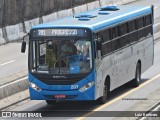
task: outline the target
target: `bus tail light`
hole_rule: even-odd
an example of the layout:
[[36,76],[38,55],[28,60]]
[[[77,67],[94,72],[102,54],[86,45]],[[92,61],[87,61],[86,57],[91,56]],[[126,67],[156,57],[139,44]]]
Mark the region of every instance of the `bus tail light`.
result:
[[83,92],[87,90],[93,86],[94,85],[94,81],[93,81],[89,83],[88,83],[79,89],[80,92]]
[[30,82],[30,87],[39,92],[41,91],[41,88],[40,88],[34,84],[35,83]]

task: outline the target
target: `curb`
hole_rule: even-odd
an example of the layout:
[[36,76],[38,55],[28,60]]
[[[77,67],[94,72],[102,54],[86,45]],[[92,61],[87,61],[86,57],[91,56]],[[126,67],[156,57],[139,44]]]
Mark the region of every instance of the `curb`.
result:
[[10,111],[8,110],[14,107],[16,107],[16,105],[22,102],[23,104],[24,101],[28,101],[29,99],[29,91],[27,90],[20,92],[10,96],[1,100],[0,101],[1,106],[0,107],[0,111]]
[[14,81],[2,86],[0,86],[0,100],[1,100],[14,94],[18,93],[27,89],[28,87],[28,80],[27,82],[28,77],[23,77],[25,78],[22,78],[18,80]]

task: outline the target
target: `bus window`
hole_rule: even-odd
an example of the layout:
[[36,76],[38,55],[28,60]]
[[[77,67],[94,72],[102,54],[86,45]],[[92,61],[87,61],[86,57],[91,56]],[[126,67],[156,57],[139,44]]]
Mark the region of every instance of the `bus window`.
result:
[[40,59],[39,63],[42,64],[44,64],[45,60],[46,48],[46,43],[41,42],[40,45]]
[[144,27],[143,16],[142,18],[138,18],[136,21],[137,25],[138,30],[139,29],[143,27]]
[[113,39],[118,37],[118,27],[113,27],[112,29],[111,27],[111,31],[112,39]]
[[96,41],[100,39],[101,39],[102,35],[99,31],[98,33],[95,34],[95,40],[94,38],[95,44],[95,50],[94,54],[97,58],[98,56],[98,54]]
[[112,51],[115,51],[116,49],[116,44],[117,40],[113,40],[115,41],[112,41]]
[[94,36],[94,37],[96,41],[99,37],[99,33],[96,33]]
[[128,31],[131,32],[135,30],[136,30],[135,20],[131,20],[133,21],[128,22]]
[[112,47],[112,42],[111,41],[107,43],[105,43],[102,47],[102,56],[103,56],[111,52],[112,48],[111,45]]
[[151,24],[151,15],[146,16],[144,18],[145,26],[147,26]]
[[151,34],[152,36],[152,28],[151,24],[152,24],[151,14],[144,17],[144,19],[145,28],[144,29],[144,36],[146,37],[150,37]]
[[130,39],[131,41],[130,36],[132,35],[128,35],[123,37],[122,38],[121,43],[122,47],[126,46],[126,45],[130,44]]
[[120,35],[123,35],[127,33],[127,25],[128,24],[124,23],[120,25],[119,28]]
[[107,28],[107,30],[105,30],[100,34],[102,34],[103,42],[106,42],[110,40],[110,32]]

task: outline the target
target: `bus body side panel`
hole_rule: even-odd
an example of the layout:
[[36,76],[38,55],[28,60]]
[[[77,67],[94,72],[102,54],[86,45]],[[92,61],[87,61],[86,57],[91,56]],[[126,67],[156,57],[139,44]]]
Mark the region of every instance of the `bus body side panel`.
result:
[[[121,83],[118,85],[120,86],[126,83],[135,78],[136,66],[138,61],[140,60],[141,62],[141,73],[145,72],[153,63],[153,41],[152,37],[150,37],[148,38],[143,40],[137,43],[131,45],[133,46],[125,48],[124,49],[123,56],[124,54],[123,60],[121,60],[125,63],[124,66],[124,68],[122,68],[123,74],[122,73],[120,77],[121,79]],[[126,54],[128,57],[125,56]],[[126,52],[129,51],[128,53]],[[130,57],[129,55],[130,52]]]
[[107,75],[110,77],[110,90],[111,90],[115,89],[118,85],[118,77],[115,75],[113,75],[113,64],[112,55],[108,55],[103,57],[102,56],[102,60],[100,60],[100,64],[96,59],[95,63],[97,75],[96,80],[97,78],[96,85],[97,83],[96,90],[97,94],[96,95],[96,99],[102,96],[103,94],[103,89],[104,85]]
[[[103,94],[103,89],[106,78],[108,75],[110,78],[110,91],[114,90],[115,89],[125,83],[127,81],[125,81],[127,76],[125,72],[126,66],[124,66],[125,62],[123,62],[124,57],[123,53],[124,54],[122,50],[120,50],[118,51],[113,53],[113,54],[102,57],[101,63],[97,69],[96,68],[97,74],[97,94],[96,98],[101,97]],[[129,53],[127,52],[127,54],[131,54]],[[127,61],[129,61],[128,58]],[[96,64],[98,64],[97,61]],[[124,71],[124,75],[123,73]]]
[[[151,36],[147,38],[141,38],[136,44],[136,42],[132,44],[132,45],[122,49],[122,52],[121,50],[116,52],[109,56],[103,57],[100,67],[97,70],[97,80],[101,79],[100,76],[102,76],[102,81],[98,82],[98,83],[100,87],[98,93],[99,91],[99,95],[102,95],[103,91],[103,86],[107,75],[111,76],[110,77],[110,89],[111,91],[120,86],[130,81],[135,78],[136,66],[138,61],[140,60],[141,64],[141,73],[145,72],[148,68],[152,66],[153,62],[153,41],[153,37]],[[98,91],[98,88],[97,89]]]
[[153,59],[153,41],[152,37],[150,37],[146,39],[139,42],[140,43],[134,44],[132,46],[132,52],[133,50],[131,57],[131,61],[130,68],[131,74],[128,74],[128,75],[127,79],[130,80],[135,78],[135,77],[136,66],[139,59],[141,62],[141,74],[145,72],[152,64],[153,62],[152,63]]
[[125,48],[127,49],[120,49],[112,54],[112,74],[113,78],[114,78],[116,79],[111,79],[111,83],[115,81],[116,82],[116,86],[111,86],[111,90],[110,88],[111,91],[125,83],[126,83],[127,78],[129,73],[128,69],[129,67],[127,66],[131,63],[129,63],[130,61],[131,51],[130,47]]
[[141,53],[143,57],[142,61],[141,62],[142,66],[141,67],[141,72],[144,73],[153,63],[153,51],[154,53],[153,49],[154,45],[153,47],[153,41],[152,37],[150,37],[140,42],[139,43],[141,47],[142,45],[143,51],[142,49]]
[[107,75],[111,76],[110,77],[110,91],[111,91],[120,86],[130,81],[135,78],[136,66],[138,61],[140,60],[141,62],[141,73],[145,72],[148,68],[152,66],[153,62],[153,42],[153,38],[151,37],[149,37],[145,39],[140,41],[140,42],[133,44],[130,46],[125,48],[121,51],[118,51],[114,53],[111,55],[104,57],[103,58],[100,65],[97,70],[97,94],[96,98],[102,96],[103,92],[104,81],[105,81]]
[[95,99],[100,98],[98,97],[102,96],[102,92],[103,92],[101,88],[102,88],[102,84],[101,86],[103,80],[102,76],[103,72],[102,74],[102,68],[101,67],[102,61],[100,60],[101,61],[95,60],[95,64],[96,74],[96,86],[95,93],[96,91],[95,95]]
[[122,56],[121,60],[120,60],[122,65],[120,66],[122,66],[120,71],[119,78],[120,79],[119,82],[119,86],[120,86],[126,83],[132,79],[134,78],[133,69],[132,71],[131,65],[135,60],[134,61],[134,57],[132,53],[132,49],[131,46],[129,46],[122,49]]

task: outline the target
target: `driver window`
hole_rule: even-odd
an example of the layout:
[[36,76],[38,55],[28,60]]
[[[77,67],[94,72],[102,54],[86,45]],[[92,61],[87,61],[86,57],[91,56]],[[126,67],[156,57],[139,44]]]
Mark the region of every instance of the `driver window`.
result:
[[54,66],[55,61],[56,63],[57,56],[56,58],[57,54],[56,56],[57,52],[57,47],[55,43],[53,42],[48,42],[48,44],[46,44],[46,50],[45,63],[50,66],[47,67],[51,68],[52,67],[53,69]]

